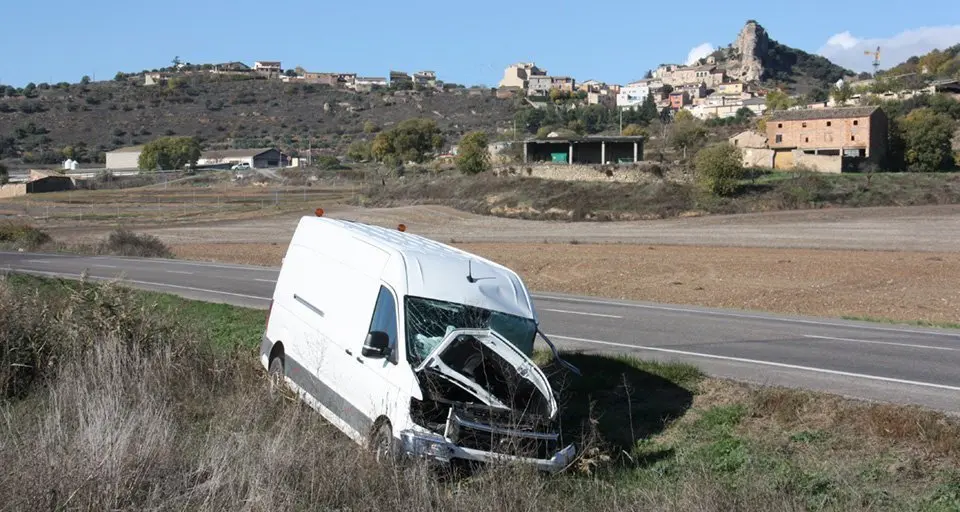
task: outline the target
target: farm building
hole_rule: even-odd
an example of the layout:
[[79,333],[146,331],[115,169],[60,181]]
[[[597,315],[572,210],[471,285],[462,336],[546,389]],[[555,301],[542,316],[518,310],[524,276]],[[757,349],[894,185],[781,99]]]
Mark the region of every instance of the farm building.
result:
[[123,170],[138,169],[138,161],[144,145],[134,146],[121,148],[105,153],[106,157],[105,168],[113,170]]
[[569,164],[585,164],[630,163],[639,162],[643,157],[643,136],[578,136],[576,137],[549,137],[545,139],[532,139],[524,141],[523,146],[524,162],[549,162]]
[[281,153],[277,148],[255,148],[251,149],[229,149],[204,151],[197,163],[198,166],[232,166],[238,164],[246,163],[252,168],[267,168],[286,167],[290,165],[290,159],[288,155]]

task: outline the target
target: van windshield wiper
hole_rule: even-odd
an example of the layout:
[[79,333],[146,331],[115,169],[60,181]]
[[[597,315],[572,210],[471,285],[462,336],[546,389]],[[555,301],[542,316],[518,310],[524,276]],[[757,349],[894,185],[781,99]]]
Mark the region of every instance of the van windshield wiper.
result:
[[581,371],[576,366],[561,358],[558,350],[551,340],[538,327],[537,333],[541,336],[551,349],[554,359],[564,367],[578,376],[582,376]]

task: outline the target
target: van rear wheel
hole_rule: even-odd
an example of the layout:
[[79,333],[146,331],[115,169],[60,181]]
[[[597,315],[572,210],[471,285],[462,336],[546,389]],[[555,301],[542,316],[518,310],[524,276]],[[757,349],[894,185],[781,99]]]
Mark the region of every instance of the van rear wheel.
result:
[[275,357],[270,362],[268,371],[269,387],[269,392],[272,399],[277,400],[282,396],[286,390],[286,386],[284,380],[284,367],[282,357]]

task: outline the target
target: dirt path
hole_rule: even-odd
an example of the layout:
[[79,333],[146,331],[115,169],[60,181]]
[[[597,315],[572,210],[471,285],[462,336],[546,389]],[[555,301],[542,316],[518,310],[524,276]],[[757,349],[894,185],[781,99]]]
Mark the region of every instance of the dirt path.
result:
[[[332,206],[327,214],[331,216],[389,226],[405,223],[411,231],[443,242],[584,243],[605,243],[749,247],[960,252],[960,206],[845,209],[836,209],[674,219],[653,221],[598,223],[565,223],[484,217],[438,206],[420,206],[386,209],[366,209]],[[172,244],[189,243],[287,243],[301,214],[295,213],[267,218],[144,229]],[[97,238],[100,232],[76,232],[76,238]]]

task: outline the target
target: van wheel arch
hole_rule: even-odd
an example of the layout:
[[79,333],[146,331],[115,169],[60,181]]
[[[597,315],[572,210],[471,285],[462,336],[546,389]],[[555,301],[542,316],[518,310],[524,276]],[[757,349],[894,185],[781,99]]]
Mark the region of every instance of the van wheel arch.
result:
[[284,347],[282,341],[278,341],[274,343],[274,344],[269,355],[267,363],[270,364],[274,359],[279,357],[285,366],[285,358]]

